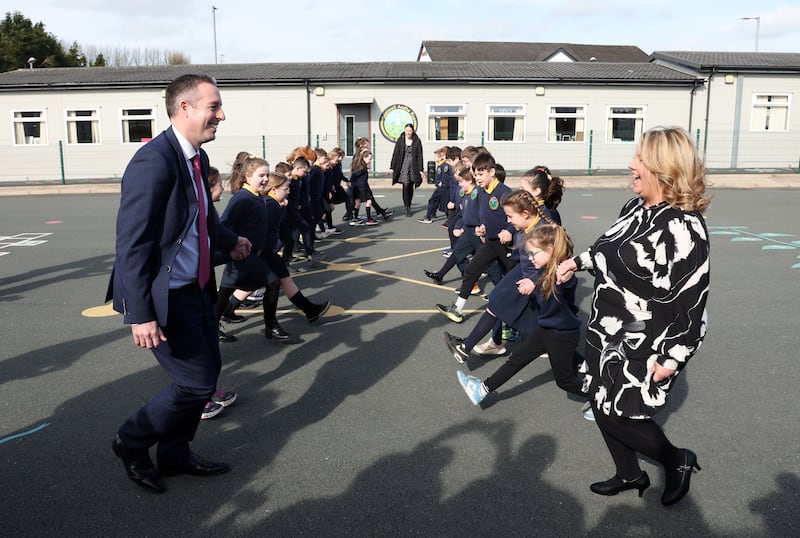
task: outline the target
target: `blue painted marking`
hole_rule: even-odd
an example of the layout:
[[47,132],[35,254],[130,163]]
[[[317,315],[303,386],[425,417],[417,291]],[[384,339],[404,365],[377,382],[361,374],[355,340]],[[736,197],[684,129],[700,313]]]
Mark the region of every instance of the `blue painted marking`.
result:
[[795,268],[796,269],[800,268],[800,263],[796,263],[791,266],[791,268]]
[[793,246],[783,245],[773,245],[769,244],[761,247],[762,250],[793,250],[797,248],[798,247]]
[[49,423],[44,423],[36,427],[27,431],[0,439],[0,444],[35,433],[43,429],[49,425]]
[[775,233],[768,232],[759,234],[765,237],[790,237],[794,236],[794,234],[776,233]]
[[740,232],[736,231],[720,230],[717,231],[712,231],[711,230],[710,235],[739,235]]
[[743,241],[758,242],[762,241],[762,239],[757,237],[735,237],[730,240],[732,241]]

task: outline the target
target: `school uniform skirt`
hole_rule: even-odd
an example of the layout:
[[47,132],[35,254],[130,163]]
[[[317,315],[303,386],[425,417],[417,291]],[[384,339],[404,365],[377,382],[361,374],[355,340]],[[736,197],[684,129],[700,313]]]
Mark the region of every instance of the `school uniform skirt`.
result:
[[242,260],[229,262],[225,265],[220,282],[220,287],[247,290],[256,290],[267,285],[271,282],[278,279],[267,266],[263,260],[255,252],[251,252],[250,255]]
[[523,295],[519,293],[516,282],[523,277],[521,265],[517,264],[501,279],[488,295],[489,301],[487,307],[496,317],[507,325],[519,331],[523,334],[532,334],[538,322],[538,305],[531,295]]

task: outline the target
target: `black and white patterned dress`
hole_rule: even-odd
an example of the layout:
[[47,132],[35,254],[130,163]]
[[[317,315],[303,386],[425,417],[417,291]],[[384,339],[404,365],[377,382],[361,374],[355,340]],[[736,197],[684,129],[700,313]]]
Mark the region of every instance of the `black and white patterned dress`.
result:
[[669,369],[680,371],[699,348],[706,333],[706,302],[708,297],[710,268],[708,235],[703,215],[673,207],[664,202],[646,209],[638,197],[626,203],[614,225],[598,239],[590,249],[575,258],[578,268],[594,270],[595,276],[594,291],[587,331],[587,360],[581,368],[587,374],[585,386],[600,412],[635,419],[648,419],[663,406],[675,375],[655,384],[649,371],[654,361]]

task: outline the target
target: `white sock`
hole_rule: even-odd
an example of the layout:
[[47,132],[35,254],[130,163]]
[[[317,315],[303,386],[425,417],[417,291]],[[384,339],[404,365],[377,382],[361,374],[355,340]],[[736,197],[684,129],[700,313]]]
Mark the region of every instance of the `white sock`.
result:
[[481,397],[481,398],[485,398],[488,395],[489,391],[486,386],[482,381],[479,388],[479,393]]
[[459,297],[458,297],[455,302],[454,304],[459,313],[462,312],[467,300],[463,298]]

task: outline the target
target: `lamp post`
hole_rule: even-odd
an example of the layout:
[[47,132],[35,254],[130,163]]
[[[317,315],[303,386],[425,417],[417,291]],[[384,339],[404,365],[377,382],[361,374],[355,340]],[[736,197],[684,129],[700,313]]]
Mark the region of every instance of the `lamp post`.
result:
[[758,50],[758,48],[760,29],[760,16],[758,17],[743,17],[739,19],[742,20],[755,20],[756,22],[756,27],[755,48],[755,52],[759,51]]
[[218,63],[217,48],[216,25],[216,12],[217,8],[212,5],[213,32],[214,50],[214,63],[216,64]]

